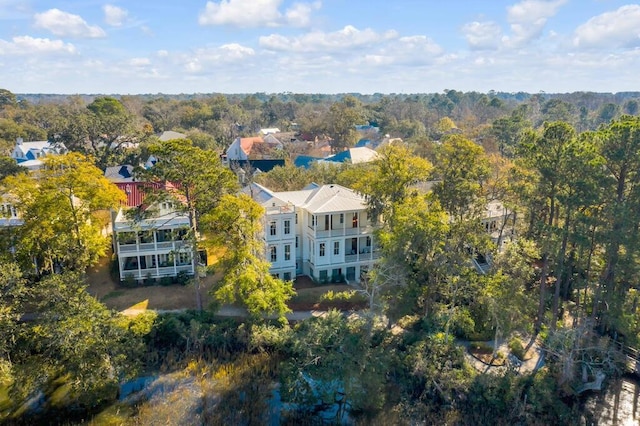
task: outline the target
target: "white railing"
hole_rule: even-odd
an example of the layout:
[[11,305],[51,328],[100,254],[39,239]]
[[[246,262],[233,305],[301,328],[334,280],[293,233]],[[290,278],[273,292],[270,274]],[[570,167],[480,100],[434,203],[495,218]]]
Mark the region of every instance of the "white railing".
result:
[[183,271],[193,275],[193,265],[182,265],[180,266],[175,266],[143,269],[125,270],[122,271],[122,278],[127,278],[125,277],[130,276],[138,280],[149,278],[156,278],[170,276],[174,276],[178,273]]
[[371,251],[366,252],[364,251],[361,253],[349,255],[345,255],[345,263],[352,263],[362,261],[369,261],[380,258],[380,251],[375,249],[372,253]]
[[171,241],[152,243],[130,244],[118,244],[118,248],[119,252],[123,253],[128,252],[136,252],[157,251],[161,250],[164,251],[177,250],[186,246],[186,242],[182,240],[176,241]]

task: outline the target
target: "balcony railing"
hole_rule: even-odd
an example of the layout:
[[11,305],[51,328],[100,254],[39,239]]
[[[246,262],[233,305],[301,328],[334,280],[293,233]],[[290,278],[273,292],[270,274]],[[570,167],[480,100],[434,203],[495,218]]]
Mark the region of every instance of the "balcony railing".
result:
[[377,249],[372,252],[366,252],[355,254],[349,255],[345,255],[345,263],[353,263],[363,261],[369,261],[377,259],[380,257],[380,253]]
[[[370,226],[363,226],[354,228],[350,227],[337,229],[327,230],[316,230],[315,233],[316,237],[320,238],[327,237],[338,237],[343,236],[362,235],[369,234],[373,233],[373,228]],[[314,228],[309,225],[309,229],[313,232]]]
[[189,274],[193,274],[193,265],[180,265],[176,266],[141,269],[125,270],[122,271],[122,277],[124,278],[130,276],[135,279],[157,278],[161,277],[174,276],[178,273],[183,271]]
[[128,252],[166,251],[177,250],[182,248],[186,246],[186,241],[179,240],[177,241],[171,241],[150,243],[130,244],[118,244],[118,250],[122,253]]

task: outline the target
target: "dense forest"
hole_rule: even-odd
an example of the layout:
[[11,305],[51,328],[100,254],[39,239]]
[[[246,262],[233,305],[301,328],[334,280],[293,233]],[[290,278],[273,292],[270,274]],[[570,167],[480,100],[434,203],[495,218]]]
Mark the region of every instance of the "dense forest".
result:
[[[126,424],[581,424],[594,421],[581,402],[585,392],[626,373],[625,348],[640,348],[640,116],[640,93],[507,94],[448,91],[434,94],[344,95],[299,94],[82,96],[18,95],[0,89],[0,191],[23,215],[24,225],[0,234],[0,335],[5,344],[0,351],[0,420],[23,422]],[[261,252],[260,206],[238,192],[240,184],[218,158],[235,137],[257,135],[260,129],[275,127],[311,141],[326,141],[334,153],[355,145],[360,138],[401,138],[378,149],[378,160],[361,164],[293,166],[301,148],[292,142],[283,147],[285,165],[251,178],[273,190],[297,190],[312,182],[342,184],[366,196],[369,215],[377,221],[382,256],[357,291],[368,303],[357,315],[336,311],[290,325],[284,318],[293,290],[290,284],[270,276]],[[117,207],[124,196],[101,175],[107,166],[144,163],[151,153],[161,161],[144,175],[148,179],[181,182],[182,199],[194,221],[192,232],[226,253],[218,266],[224,277],[212,290],[218,304],[239,303],[250,313],[243,321],[216,318],[215,306],[193,311],[126,317],[107,308],[87,292],[86,270],[108,253],[109,241],[101,232],[108,209]],[[8,156],[17,138],[64,143],[69,154],[45,158],[45,167],[37,177],[22,170]],[[492,240],[483,222],[488,204],[498,200],[512,213],[496,226],[499,241]],[[152,375],[159,390],[123,400],[121,384]],[[156,135],[167,130],[183,132],[188,138],[161,143]],[[536,351],[544,359],[530,371],[519,368]],[[361,134],[354,126],[367,124],[379,128],[379,134]],[[490,259],[490,268],[479,271],[472,259]],[[475,369],[473,359],[501,368]]]

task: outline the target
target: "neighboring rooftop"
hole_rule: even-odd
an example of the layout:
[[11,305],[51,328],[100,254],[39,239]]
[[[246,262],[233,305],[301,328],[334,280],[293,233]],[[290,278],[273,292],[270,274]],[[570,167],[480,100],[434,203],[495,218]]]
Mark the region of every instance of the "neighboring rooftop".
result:
[[326,162],[330,162],[343,163],[348,161],[352,164],[356,164],[370,162],[376,160],[378,157],[378,153],[375,151],[367,147],[354,147],[325,158],[320,161]]
[[[36,141],[26,142],[21,138],[17,138],[15,146],[11,156],[18,164],[32,160],[37,160],[42,157],[49,154],[61,154],[66,152],[66,147],[61,143],[52,143],[48,141]],[[33,167],[33,163],[29,166]]]
[[112,182],[115,183],[125,183],[134,181],[133,174],[133,165],[119,165],[108,167],[105,171],[104,176]]
[[260,133],[264,136],[268,135],[269,134],[281,133],[279,128],[263,128],[265,129],[260,129]]
[[187,138],[187,135],[178,132],[172,131],[164,131],[158,137],[160,141],[166,141],[176,139],[183,139]]

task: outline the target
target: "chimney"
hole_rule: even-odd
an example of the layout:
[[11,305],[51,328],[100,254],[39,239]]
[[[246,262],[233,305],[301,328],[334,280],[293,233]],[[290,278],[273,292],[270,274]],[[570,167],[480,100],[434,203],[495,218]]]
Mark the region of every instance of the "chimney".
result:
[[23,138],[22,137],[18,137],[16,143],[17,141],[17,145],[22,145],[23,142]]

